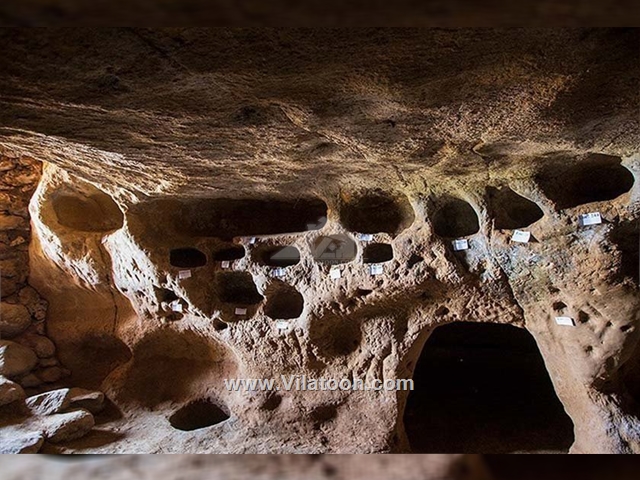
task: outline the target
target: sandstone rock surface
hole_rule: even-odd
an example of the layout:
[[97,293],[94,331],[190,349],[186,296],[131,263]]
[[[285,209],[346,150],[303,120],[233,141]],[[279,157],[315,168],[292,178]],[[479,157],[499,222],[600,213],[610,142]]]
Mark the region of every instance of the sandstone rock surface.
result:
[[19,401],[23,401],[26,396],[24,390],[17,384],[13,382],[2,376],[0,376],[0,407]]
[[33,351],[17,343],[7,340],[0,340],[0,375],[8,377],[14,377],[22,375],[31,371],[37,364],[37,357]]
[[88,390],[80,388],[72,388],[69,393],[71,405],[72,408],[79,408],[84,409],[94,414],[98,414],[104,408],[105,398],[104,394],[101,392]]
[[59,443],[74,440],[85,436],[95,425],[95,420],[93,416],[90,412],[83,410],[78,410],[72,412],[55,414],[45,417],[42,421],[45,436],[47,440],[52,443]]
[[[85,452],[240,453],[362,453],[408,451],[411,445],[404,422],[409,391],[232,391],[223,383],[230,378],[277,378],[281,375],[394,381],[414,377],[429,339],[448,324],[470,322],[525,328],[535,344],[553,392],[573,428],[563,449],[578,453],[640,453],[640,308],[638,254],[640,215],[637,30],[496,30],[234,31],[129,29],[97,31],[0,32],[7,74],[0,76],[1,106],[0,150],[6,156],[6,177],[14,186],[33,178],[23,158],[44,161],[43,173],[28,209],[34,229],[28,252],[31,287],[49,301],[45,333],[55,342],[62,365],[71,370],[70,385],[104,390],[114,409],[109,426],[119,433],[111,443],[74,445]],[[20,243],[2,265],[3,297],[25,289],[25,247]],[[1,243],[9,245],[19,238],[13,229]],[[86,431],[90,417],[73,419]]]
[[68,389],[58,389],[34,396],[30,397],[26,400],[26,404],[33,415],[49,415],[63,412],[65,410],[71,405],[71,391]]

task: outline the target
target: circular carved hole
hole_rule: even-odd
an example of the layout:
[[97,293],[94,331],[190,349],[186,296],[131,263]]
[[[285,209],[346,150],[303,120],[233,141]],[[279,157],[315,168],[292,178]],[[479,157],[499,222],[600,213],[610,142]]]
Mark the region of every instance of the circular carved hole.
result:
[[593,155],[586,159],[570,165],[556,163],[545,166],[536,178],[545,195],[554,202],[558,209],[571,208],[594,202],[612,200],[631,190],[634,183],[634,178],[631,172],[621,164],[621,158],[603,155]]
[[304,307],[304,297],[293,287],[288,285],[282,284],[273,294],[269,295],[265,308],[265,314],[272,319],[290,319],[297,318],[302,314]]
[[223,302],[237,304],[252,305],[260,303],[263,299],[258,291],[251,275],[245,272],[220,272],[217,281],[220,300]]
[[361,233],[387,233],[391,235],[396,235],[408,227],[413,223],[415,216],[412,206],[404,195],[394,195],[378,190],[374,190],[343,201],[339,208],[341,221],[348,230]]
[[194,248],[180,248],[178,249],[174,249],[170,251],[170,264],[175,267],[184,268],[195,268],[205,266],[207,262],[207,259],[205,254],[199,250]]
[[108,232],[121,228],[124,221],[123,213],[110,196],[92,186],[85,195],[78,192],[62,192],[55,194],[52,198],[52,204],[59,224],[74,230],[89,232]]
[[393,249],[390,244],[378,243],[374,243],[366,246],[363,253],[363,259],[364,263],[380,263],[387,262],[393,260]]
[[197,400],[184,406],[174,413],[169,419],[171,425],[178,430],[187,431],[191,431],[212,426],[223,422],[230,418],[226,410],[209,400]]
[[507,187],[499,189],[490,186],[487,190],[489,204],[494,221],[495,228],[502,230],[508,230],[519,229],[528,227],[542,218],[545,215],[538,205]]
[[296,247],[290,246],[270,246],[256,251],[257,261],[264,265],[276,267],[286,267],[295,265],[300,262],[300,252]]
[[231,246],[224,247],[216,251],[213,255],[214,261],[230,261],[242,259],[245,256],[246,252],[244,247],[240,245],[229,245]]
[[434,231],[438,236],[446,238],[458,238],[472,235],[478,232],[480,228],[478,216],[476,212],[470,204],[458,198],[449,198],[435,213],[433,220]]

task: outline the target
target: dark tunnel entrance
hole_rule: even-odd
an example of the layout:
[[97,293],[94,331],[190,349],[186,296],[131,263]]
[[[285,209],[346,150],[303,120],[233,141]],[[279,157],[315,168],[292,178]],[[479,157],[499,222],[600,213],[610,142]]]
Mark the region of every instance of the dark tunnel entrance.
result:
[[534,339],[526,330],[507,325],[472,323],[456,323],[436,328],[424,347],[414,372],[415,389],[409,396],[404,418],[404,423],[412,449],[415,453],[471,453],[568,452],[574,440],[573,425],[557,396]]

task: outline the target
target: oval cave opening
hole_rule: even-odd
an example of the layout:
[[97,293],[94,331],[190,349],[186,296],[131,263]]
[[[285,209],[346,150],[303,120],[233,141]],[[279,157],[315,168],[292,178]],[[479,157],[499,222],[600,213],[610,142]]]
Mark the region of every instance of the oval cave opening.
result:
[[241,245],[230,244],[230,245],[225,246],[218,249],[214,252],[213,257],[214,261],[231,261],[243,259],[246,253],[245,248]]
[[438,327],[428,339],[417,362],[414,374],[415,389],[409,396],[404,416],[404,424],[413,451],[417,453],[461,453],[568,452],[574,440],[573,425],[557,396],[534,338],[526,330],[508,325],[460,322]]
[[264,248],[256,250],[255,255],[257,261],[264,265],[276,267],[286,267],[293,266],[299,263],[301,258],[299,250],[295,247],[291,246],[269,246]]
[[540,207],[532,201],[518,194],[511,189],[506,187],[500,189],[493,187],[487,187],[487,193],[488,201],[495,228],[502,230],[511,230],[525,228],[530,226],[534,223],[543,218],[544,214]]
[[545,195],[560,209],[572,208],[589,203],[612,200],[630,191],[634,184],[633,174],[621,164],[621,158],[604,155],[593,155],[588,158],[569,165],[556,163],[545,166],[537,176],[536,179]]
[[379,190],[374,190],[359,195],[355,195],[342,202],[339,208],[341,222],[345,228],[353,232],[369,234],[386,233],[395,236],[412,224],[415,218],[413,209],[407,197],[399,194],[395,195]]
[[292,319],[297,318],[302,314],[304,307],[304,298],[294,287],[284,284],[280,284],[278,289],[268,296],[264,311],[267,316],[273,319]]
[[175,267],[184,268],[195,268],[205,266],[207,263],[207,258],[205,254],[196,248],[181,248],[177,249],[170,250],[170,264]]
[[192,431],[208,427],[222,423],[230,418],[229,413],[224,409],[212,401],[205,399],[200,399],[192,402],[184,406],[174,413],[169,419],[170,424],[176,429],[184,431]]
[[387,262],[393,260],[393,250],[392,245],[389,244],[379,243],[368,244],[364,249],[363,254],[363,259],[364,263],[382,263]]
[[297,233],[320,229],[326,224],[327,206],[324,201],[316,198],[298,198],[294,200],[276,199],[203,199],[183,202],[174,214],[175,229],[185,235],[199,237],[216,237],[227,240],[237,237]]
[[464,237],[476,234],[480,229],[479,221],[477,213],[469,203],[458,198],[448,198],[436,211],[432,220],[434,231],[438,236],[445,238],[457,238]]
[[222,302],[235,304],[248,305],[254,305],[259,303],[264,299],[259,293],[251,275],[246,272],[219,272],[217,279],[219,297]]

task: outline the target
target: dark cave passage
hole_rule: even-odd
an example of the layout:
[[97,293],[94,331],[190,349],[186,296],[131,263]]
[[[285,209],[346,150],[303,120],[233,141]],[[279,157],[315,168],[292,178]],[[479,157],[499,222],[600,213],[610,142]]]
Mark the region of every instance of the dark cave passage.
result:
[[533,338],[526,330],[506,325],[471,323],[448,324],[436,329],[425,345],[414,371],[415,389],[409,396],[404,418],[405,427],[413,451],[417,453],[475,453],[552,452],[567,452],[573,442],[573,425],[556,395],[541,355]]

